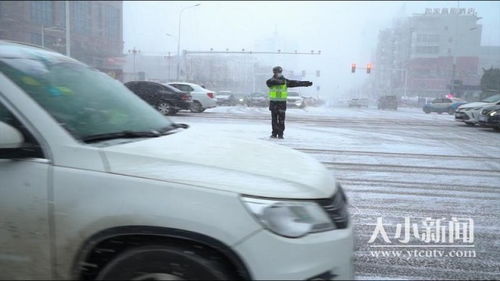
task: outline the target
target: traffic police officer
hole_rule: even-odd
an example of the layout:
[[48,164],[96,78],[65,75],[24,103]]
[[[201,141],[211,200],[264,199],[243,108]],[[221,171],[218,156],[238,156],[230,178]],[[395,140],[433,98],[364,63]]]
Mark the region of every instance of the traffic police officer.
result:
[[287,90],[288,88],[297,87],[307,87],[312,86],[313,83],[309,81],[303,81],[289,80],[285,78],[282,74],[283,70],[281,66],[277,66],[273,68],[273,77],[266,81],[267,86],[269,89],[269,94],[268,92],[270,102],[269,107],[272,117],[272,131],[271,138],[278,138],[283,139],[283,135],[285,128],[285,115],[287,104],[288,91]]

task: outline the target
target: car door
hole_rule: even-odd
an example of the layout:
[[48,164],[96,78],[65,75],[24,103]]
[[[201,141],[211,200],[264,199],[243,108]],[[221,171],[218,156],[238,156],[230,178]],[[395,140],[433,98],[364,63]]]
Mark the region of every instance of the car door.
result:
[[443,100],[442,106],[443,105],[442,109],[443,111],[447,111],[453,103],[453,101],[451,99],[445,98]]
[[[51,171],[50,164],[41,151],[34,154],[35,157],[17,159],[5,150],[0,149],[0,279],[51,279],[51,262],[50,247],[52,240],[50,228],[52,222],[49,213],[49,207],[52,199],[49,187],[49,175]],[[32,147],[39,147],[36,140],[21,120],[15,117],[12,111],[8,109],[2,101],[2,96],[0,91],[0,121],[8,124],[21,131],[24,136],[26,144]]]
[[431,102],[432,106],[431,107],[433,111],[441,111],[442,109],[442,99],[435,99]]

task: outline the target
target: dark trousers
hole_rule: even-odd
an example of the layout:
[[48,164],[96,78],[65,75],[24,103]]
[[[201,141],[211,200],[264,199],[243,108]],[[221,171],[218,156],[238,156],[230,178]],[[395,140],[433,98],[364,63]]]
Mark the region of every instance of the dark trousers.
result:
[[285,128],[285,121],[286,105],[286,101],[270,101],[269,111],[270,110],[271,111],[272,123],[272,135],[275,136],[283,136],[283,135]]

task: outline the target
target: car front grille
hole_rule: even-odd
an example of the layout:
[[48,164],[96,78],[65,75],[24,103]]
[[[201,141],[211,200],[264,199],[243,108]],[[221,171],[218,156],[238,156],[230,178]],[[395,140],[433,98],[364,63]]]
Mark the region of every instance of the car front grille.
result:
[[347,208],[347,199],[345,194],[342,188],[339,183],[336,193],[330,198],[326,199],[321,199],[315,200],[325,211],[334,223],[338,229],[343,229],[347,228],[349,221],[349,216]]

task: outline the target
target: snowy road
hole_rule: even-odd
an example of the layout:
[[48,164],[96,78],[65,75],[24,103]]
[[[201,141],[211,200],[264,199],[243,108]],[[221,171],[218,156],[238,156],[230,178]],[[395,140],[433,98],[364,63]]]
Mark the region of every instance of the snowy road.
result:
[[[355,228],[356,251],[355,255],[356,275],[357,279],[500,279],[500,134],[490,129],[472,128],[454,121],[453,116],[433,114],[427,115],[420,110],[403,108],[396,112],[371,109],[326,108],[288,109],[285,140],[270,140],[270,114],[266,108],[220,107],[200,114],[180,113],[173,120],[191,125],[191,129],[211,130],[230,134],[236,137],[262,139],[290,147],[311,155],[321,161],[333,172],[344,187],[349,197]],[[420,222],[424,217],[441,218],[472,218],[474,222],[474,242],[475,258],[441,257],[376,257],[368,241],[374,230],[377,217],[383,217],[384,222],[403,223],[405,216]],[[434,248],[449,251],[453,249]]]

